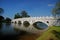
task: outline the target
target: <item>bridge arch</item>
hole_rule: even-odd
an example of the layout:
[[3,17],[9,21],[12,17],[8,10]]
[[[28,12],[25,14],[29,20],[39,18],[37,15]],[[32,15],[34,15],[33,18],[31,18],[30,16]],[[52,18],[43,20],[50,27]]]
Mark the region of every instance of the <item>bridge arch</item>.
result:
[[34,28],[35,27],[37,29],[41,30],[47,28],[49,26],[45,23],[40,21],[37,21],[32,24]]
[[24,21],[23,24],[25,27],[29,27],[30,24],[29,21]]

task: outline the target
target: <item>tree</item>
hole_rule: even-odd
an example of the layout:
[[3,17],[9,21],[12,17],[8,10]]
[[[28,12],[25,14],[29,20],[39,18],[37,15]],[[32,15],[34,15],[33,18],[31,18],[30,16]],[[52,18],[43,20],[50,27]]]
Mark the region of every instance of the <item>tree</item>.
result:
[[0,23],[4,21],[4,17],[2,16],[0,16]]
[[27,13],[26,11],[22,11],[21,14],[21,16],[19,13],[15,14],[14,19],[20,18],[29,17],[30,17]]
[[18,12],[16,15],[15,13],[14,19],[21,18],[21,17]]
[[58,1],[53,9],[52,13],[54,17],[54,19],[56,19],[55,23],[52,25],[59,26],[60,26],[60,0],[58,0]]
[[30,17],[27,13],[26,11],[22,11],[21,14],[22,18],[25,17]]
[[4,21],[4,17],[2,16],[1,15],[4,11],[3,8],[0,8],[0,23],[2,23]]
[[53,16],[58,19],[60,19],[60,1],[58,1],[52,11]]
[[11,19],[7,17],[5,20],[6,23],[10,23],[11,21]]
[[4,11],[3,8],[0,8],[0,13],[1,15]]

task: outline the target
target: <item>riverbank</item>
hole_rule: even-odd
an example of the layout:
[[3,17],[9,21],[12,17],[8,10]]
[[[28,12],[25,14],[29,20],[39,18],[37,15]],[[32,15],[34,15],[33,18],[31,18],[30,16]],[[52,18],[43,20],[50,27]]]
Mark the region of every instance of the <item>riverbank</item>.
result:
[[19,40],[35,40],[41,35],[33,34],[27,34],[19,36]]
[[38,40],[60,40],[60,26],[51,26],[53,27],[49,27],[49,29],[41,35],[42,36],[36,39]]

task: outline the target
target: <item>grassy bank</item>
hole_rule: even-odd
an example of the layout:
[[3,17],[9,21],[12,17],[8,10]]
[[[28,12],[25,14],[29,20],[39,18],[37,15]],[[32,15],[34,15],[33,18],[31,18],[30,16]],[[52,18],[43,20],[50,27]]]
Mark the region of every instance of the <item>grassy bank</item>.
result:
[[39,40],[60,40],[60,26],[51,26],[53,27],[49,27],[49,28],[45,33],[44,31],[43,35],[36,39]]

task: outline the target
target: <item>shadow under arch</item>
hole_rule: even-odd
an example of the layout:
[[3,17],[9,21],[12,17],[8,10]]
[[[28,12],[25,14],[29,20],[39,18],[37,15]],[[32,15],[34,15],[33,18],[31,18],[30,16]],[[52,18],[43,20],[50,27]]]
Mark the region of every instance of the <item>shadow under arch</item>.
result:
[[35,22],[33,23],[33,27],[34,27],[39,30],[42,30],[47,28],[48,26],[48,25],[40,21]]
[[23,24],[25,27],[29,27],[30,23],[28,21],[24,21]]

